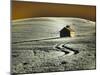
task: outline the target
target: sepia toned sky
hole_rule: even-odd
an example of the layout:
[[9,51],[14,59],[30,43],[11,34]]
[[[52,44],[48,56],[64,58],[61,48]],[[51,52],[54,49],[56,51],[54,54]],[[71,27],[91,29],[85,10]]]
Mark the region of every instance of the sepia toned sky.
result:
[[19,1],[12,1],[12,7],[11,5],[12,9],[12,20],[19,19],[27,18],[38,17],[77,17],[86,19],[94,21],[96,21],[96,6],[90,6],[86,5],[88,6],[83,5],[79,5],[65,4],[50,3],[31,2]]

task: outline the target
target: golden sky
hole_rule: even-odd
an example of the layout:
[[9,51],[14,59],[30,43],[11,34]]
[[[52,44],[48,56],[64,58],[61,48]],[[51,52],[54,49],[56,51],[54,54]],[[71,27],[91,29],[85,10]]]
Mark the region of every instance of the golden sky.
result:
[[87,19],[94,21],[96,20],[96,6],[90,6],[86,5],[88,6],[83,5],[79,5],[65,4],[50,3],[31,2],[19,1],[12,1],[12,20],[25,18],[40,17],[77,17]]

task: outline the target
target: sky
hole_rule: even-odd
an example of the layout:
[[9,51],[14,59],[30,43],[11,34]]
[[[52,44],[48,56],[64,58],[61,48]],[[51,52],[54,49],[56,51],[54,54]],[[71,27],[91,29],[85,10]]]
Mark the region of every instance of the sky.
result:
[[17,1],[12,1],[12,7],[11,5],[12,9],[12,20],[19,19],[29,18],[38,17],[75,17],[87,19],[92,21],[96,21],[96,6],[88,5],[79,5],[65,4],[49,3],[33,2]]

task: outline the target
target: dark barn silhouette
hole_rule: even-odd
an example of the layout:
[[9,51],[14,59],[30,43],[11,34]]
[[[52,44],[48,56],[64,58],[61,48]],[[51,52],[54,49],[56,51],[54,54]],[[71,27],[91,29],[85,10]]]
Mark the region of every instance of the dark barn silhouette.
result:
[[60,37],[73,37],[74,31],[69,27],[71,26],[67,26],[63,28],[60,32]]

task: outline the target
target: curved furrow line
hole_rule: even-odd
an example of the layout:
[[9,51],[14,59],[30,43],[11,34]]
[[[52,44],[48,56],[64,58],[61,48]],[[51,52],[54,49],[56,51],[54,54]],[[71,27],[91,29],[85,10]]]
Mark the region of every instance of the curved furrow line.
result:
[[65,47],[63,48],[69,49],[69,50],[74,52],[74,54],[78,54],[79,52],[79,51],[69,47],[68,48],[65,44],[61,46]]
[[71,56],[71,55],[79,53],[79,51],[77,50],[72,49],[74,48],[70,48],[66,46],[64,45],[66,44],[57,44],[54,48],[59,50],[65,53],[64,55]]
[[62,46],[65,44],[58,44],[54,47],[57,49],[65,53],[64,55],[68,55],[69,56],[74,54],[74,52],[67,49]]

